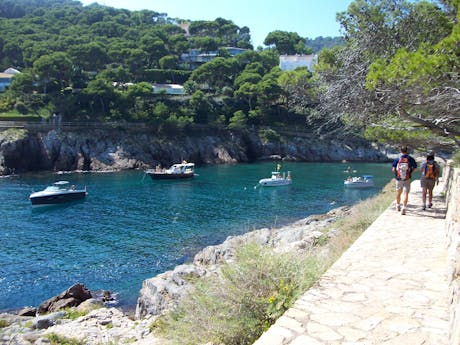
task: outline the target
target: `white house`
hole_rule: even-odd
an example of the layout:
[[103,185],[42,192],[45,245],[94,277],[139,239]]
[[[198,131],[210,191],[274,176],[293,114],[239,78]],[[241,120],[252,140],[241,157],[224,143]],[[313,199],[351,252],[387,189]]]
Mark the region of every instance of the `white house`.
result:
[[307,67],[308,71],[313,71],[313,66],[317,61],[317,55],[280,55],[280,61],[279,66],[281,70],[286,71],[294,70],[299,67]]
[[3,92],[11,83],[13,78],[16,74],[20,73],[19,71],[13,68],[9,68],[2,73],[0,73],[0,92]]

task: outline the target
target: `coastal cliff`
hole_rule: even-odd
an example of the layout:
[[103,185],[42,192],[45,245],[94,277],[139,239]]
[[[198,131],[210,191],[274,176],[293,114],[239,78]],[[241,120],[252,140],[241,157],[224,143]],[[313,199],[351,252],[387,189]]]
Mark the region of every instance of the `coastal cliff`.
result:
[[185,160],[201,164],[224,164],[269,159],[278,159],[294,161],[383,161],[388,159],[385,154],[365,141],[353,137],[346,140],[322,138],[314,134],[298,136],[292,135],[282,135],[275,141],[268,141],[260,137],[257,132],[236,133],[228,131],[195,131],[185,134],[178,134],[168,137],[159,135],[146,131],[134,131],[121,128],[105,129],[87,129],[81,128],[70,130],[53,129],[45,131],[22,129],[8,129],[0,131],[0,175],[32,171],[115,171],[131,169],[142,169],[159,165],[168,165],[174,162]]

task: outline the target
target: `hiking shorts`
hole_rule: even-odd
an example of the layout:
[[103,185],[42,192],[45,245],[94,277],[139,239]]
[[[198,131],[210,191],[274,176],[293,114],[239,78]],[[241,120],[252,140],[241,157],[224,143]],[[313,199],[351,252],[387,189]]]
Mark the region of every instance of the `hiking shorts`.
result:
[[435,185],[435,181],[434,179],[430,179],[422,178],[420,182],[421,182],[421,187],[429,190],[433,190],[433,189]]
[[397,191],[401,190],[406,193],[409,193],[410,189],[411,181],[410,179],[406,180],[396,180],[396,189]]

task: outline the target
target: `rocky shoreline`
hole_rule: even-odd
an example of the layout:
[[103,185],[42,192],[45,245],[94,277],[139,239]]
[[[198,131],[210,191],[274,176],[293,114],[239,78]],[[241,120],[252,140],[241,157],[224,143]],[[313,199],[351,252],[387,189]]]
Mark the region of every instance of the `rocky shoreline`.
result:
[[[312,250],[321,239],[334,236],[335,231],[329,225],[340,218],[349,215],[352,209],[346,206],[334,209],[324,215],[314,215],[280,228],[264,228],[252,231],[242,235],[229,237],[221,244],[207,247],[195,255],[192,263],[178,266],[173,270],[165,272],[144,281],[142,287],[134,315],[128,315],[118,308],[104,306],[103,301],[93,298],[86,298],[76,306],[69,305],[69,296],[63,293],[57,305],[71,307],[71,314],[82,315],[73,319],[68,317],[69,309],[54,308],[28,316],[4,313],[0,315],[0,343],[24,345],[41,345],[50,343],[50,334],[77,339],[86,345],[97,345],[118,343],[145,344],[161,344],[161,340],[157,339],[151,334],[150,325],[156,319],[179,303],[190,287],[188,280],[191,276],[200,277],[217,274],[221,265],[227,262],[231,263],[236,249],[247,242],[270,247],[279,252],[291,251],[301,254]],[[50,300],[56,300],[57,296],[43,303],[51,306]]]
[[388,160],[388,153],[382,148],[358,138],[346,138],[342,139],[321,137],[312,133],[301,136],[283,135],[275,142],[266,141],[258,132],[234,133],[228,131],[196,133],[171,137],[159,136],[153,133],[128,131],[122,129],[100,130],[101,129],[35,131],[17,128],[13,129],[0,130],[0,175],[5,175],[35,171],[115,171],[131,169],[143,169],[185,160],[199,164],[229,164],[271,159],[293,161],[363,161],[382,162]]

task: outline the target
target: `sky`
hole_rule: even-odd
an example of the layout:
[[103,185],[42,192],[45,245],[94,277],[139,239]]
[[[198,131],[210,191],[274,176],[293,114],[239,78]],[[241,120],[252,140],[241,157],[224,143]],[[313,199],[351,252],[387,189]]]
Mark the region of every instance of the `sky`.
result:
[[315,38],[319,36],[329,36],[334,37],[340,35],[340,27],[335,18],[337,12],[346,11],[352,0],[224,0],[104,0],[79,0],[85,6],[96,2],[102,5],[133,10],[139,10],[146,9],[161,13],[167,13],[168,17],[193,20],[214,20],[220,17],[231,21],[239,27],[247,26],[250,30],[253,47],[263,46],[263,42],[269,32],[278,30],[298,33],[303,38]]

